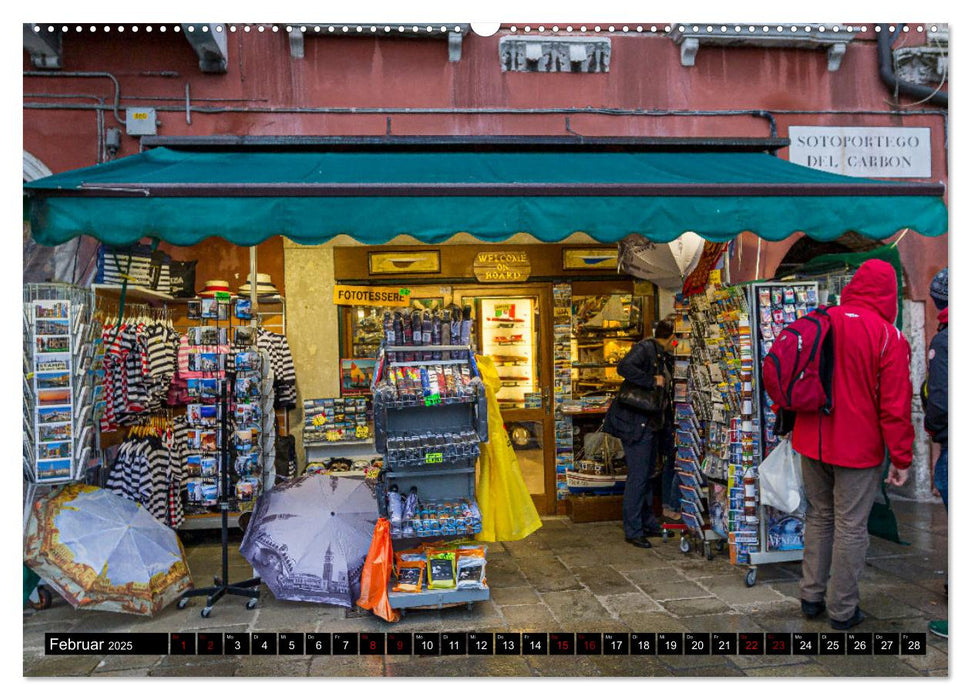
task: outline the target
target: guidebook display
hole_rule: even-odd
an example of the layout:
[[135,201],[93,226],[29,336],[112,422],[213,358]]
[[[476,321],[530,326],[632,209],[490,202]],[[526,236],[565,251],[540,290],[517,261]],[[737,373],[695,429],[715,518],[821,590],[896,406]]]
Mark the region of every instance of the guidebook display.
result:
[[714,271],[705,289],[696,295],[678,297],[675,306],[675,332],[679,340],[675,353],[674,381],[676,468],[681,494],[682,520],[690,532],[707,541],[705,530],[711,530],[717,538],[728,540],[733,561],[745,560],[751,548],[758,546],[758,521],[753,509],[746,510],[744,483],[754,478],[758,418],[753,399],[753,373],[754,355],[748,306],[742,288],[722,286],[719,271]]

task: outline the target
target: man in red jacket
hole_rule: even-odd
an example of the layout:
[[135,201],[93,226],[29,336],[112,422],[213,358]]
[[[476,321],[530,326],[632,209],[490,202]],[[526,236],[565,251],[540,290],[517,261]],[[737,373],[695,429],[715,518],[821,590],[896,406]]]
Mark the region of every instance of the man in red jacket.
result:
[[894,325],[897,313],[897,278],[893,267],[882,260],[865,261],[845,288],[839,306],[829,308],[834,344],[833,407],[831,414],[797,413],[793,436],[793,449],[800,454],[807,504],[801,589],[802,609],[807,618],[815,618],[827,608],[832,628],[846,630],[864,621],[859,606],[858,580],[864,566],[868,543],[867,520],[879,485],[885,453],[889,451],[891,463],[887,483],[899,486],[905,484],[912,459],[914,432],[911,416],[910,346]]

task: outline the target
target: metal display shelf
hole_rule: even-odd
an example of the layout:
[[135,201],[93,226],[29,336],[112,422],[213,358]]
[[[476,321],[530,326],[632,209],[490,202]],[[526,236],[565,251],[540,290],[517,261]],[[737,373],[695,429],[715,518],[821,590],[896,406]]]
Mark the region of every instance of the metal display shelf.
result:
[[[125,289],[125,297],[127,301],[135,302],[140,301],[164,301],[169,302],[180,301],[170,294],[147,288],[134,285],[128,285]],[[122,291],[122,285],[92,284],[90,289],[95,293],[102,293],[114,296],[120,296]]]
[[332,441],[323,440],[313,441],[303,441],[303,447],[325,447],[338,446],[342,447],[351,446],[374,445],[374,441],[370,439],[365,440],[354,440]]
[[[475,430],[481,443],[488,440],[488,409],[484,392],[477,389],[472,396],[464,396],[462,401],[409,405],[405,406],[395,401],[386,401],[382,392],[374,391],[375,444],[384,457],[384,467],[377,480],[376,495],[379,514],[388,517],[386,497],[389,488],[394,487],[400,494],[407,494],[415,487],[422,502],[448,501],[462,499],[475,500],[475,456],[445,457],[443,461],[432,466],[397,469],[388,456],[387,442],[389,434],[420,434],[431,429],[438,433],[459,433],[468,429]],[[402,610],[409,608],[439,608],[462,604],[472,605],[476,601],[489,600],[489,589],[425,589],[420,592],[393,592],[389,583],[389,600],[392,608]],[[386,362],[388,352],[461,352],[464,358],[452,364],[470,364],[471,376],[478,376],[471,348],[467,346],[444,345],[443,346],[382,346],[376,366],[386,368],[392,364]],[[432,538],[408,537],[393,537],[397,547],[424,539],[446,539],[467,538],[475,535],[463,534],[436,535]],[[383,368],[384,377],[375,375],[375,385],[387,377]]]
[[[213,513],[211,514],[206,514],[186,515],[182,524],[178,529],[181,530],[192,530],[219,529],[221,526],[221,513]],[[228,515],[228,524],[230,528],[238,527],[239,523],[239,518],[243,513],[236,511],[231,511]]]
[[386,470],[386,478],[408,478],[418,476],[422,477],[429,476],[439,476],[459,474],[467,474],[476,472],[474,464],[470,467],[452,468],[440,468],[434,467],[407,469],[402,469]]
[[399,609],[431,607],[438,608],[455,605],[465,604],[471,609],[472,603],[489,599],[491,591],[487,588],[482,589],[424,589],[420,592],[393,592],[389,591],[388,596],[390,604],[393,609]]
[[[819,282],[802,280],[792,280],[783,282],[762,282],[752,283],[747,289],[753,352],[756,371],[753,372],[753,401],[760,428],[756,446],[756,464],[760,464],[767,455],[765,440],[763,433],[769,408],[763,400],[763,387],[760,369],[763,358],[763,342],[760,336],[760,306],[759,291],[765,289],[792,287],[810,287],[815,289],[817,304],[819,299]],[[749,561],[745,577],[745,583],[749,588],[757,583],[757,567],[761,565],[790,562],[797,562],[803,559],[803,549],[784,549],[772,550],[768,548],[768,535],[766,527],[766,513],[760,497],[758,507],[759,529],[759,549],[749,552]]]

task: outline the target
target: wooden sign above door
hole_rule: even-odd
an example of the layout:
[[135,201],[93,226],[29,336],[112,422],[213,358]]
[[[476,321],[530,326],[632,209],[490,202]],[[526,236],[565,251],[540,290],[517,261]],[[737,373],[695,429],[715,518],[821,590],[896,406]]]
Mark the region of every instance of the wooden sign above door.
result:
[[473,265],[473,272],[478,282],[491,283],[523,282],[527,280],[531,272],[531,266],[528,254],[524,251],[483,251],[476,254]]

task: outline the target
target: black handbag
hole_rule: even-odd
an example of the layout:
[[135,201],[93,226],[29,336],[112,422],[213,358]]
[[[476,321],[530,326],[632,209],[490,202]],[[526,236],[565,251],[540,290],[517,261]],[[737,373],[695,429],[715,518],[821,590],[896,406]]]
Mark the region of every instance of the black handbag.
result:
[[664,387],[657,386],[652,389],[646,389],[626,380],[621,385],[616,398],[618,402],[627,407],[643,413],[653,413],[663,411],[665,407],[665,400]]

